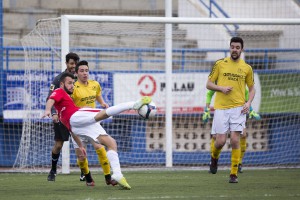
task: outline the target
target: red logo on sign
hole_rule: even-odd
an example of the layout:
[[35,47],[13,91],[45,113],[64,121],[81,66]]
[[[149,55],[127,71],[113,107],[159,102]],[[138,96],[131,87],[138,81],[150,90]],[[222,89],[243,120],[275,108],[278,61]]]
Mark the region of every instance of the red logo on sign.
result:
[[138,82],[138,86],[140,86],[141,90],[140,89],[140,94],[143,96],[153,96],[156,90],[156,84],[155,80],[152,76],[148,75],[145,75],[141,77]]

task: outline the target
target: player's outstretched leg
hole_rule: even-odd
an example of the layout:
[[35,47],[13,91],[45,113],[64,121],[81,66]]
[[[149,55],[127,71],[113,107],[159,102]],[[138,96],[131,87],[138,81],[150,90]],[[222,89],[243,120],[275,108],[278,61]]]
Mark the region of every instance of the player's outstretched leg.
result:
[[135,102],[134,101],[130,102],[127,102],[115,105],[116,106],[112,106],[104,110],[102,110],[95,115],[94,118],[96,122],[109,118],[110,116],[114,116],[119,114],[125,111],[130,110],[132,109],[137,110],[144,105],[149,104],[152,100],[152,98],[147,96],[144,96],[139,100]]

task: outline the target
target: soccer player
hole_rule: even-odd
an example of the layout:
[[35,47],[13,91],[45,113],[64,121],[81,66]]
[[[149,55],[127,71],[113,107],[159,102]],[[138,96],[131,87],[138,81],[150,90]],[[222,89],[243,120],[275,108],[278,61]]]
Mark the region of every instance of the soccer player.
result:
[[[85,107],[96,108],[96,101],[100,103],[103,108],[108,108],[109,106],[105,102],[102,97],[101,92],[102,90],[100,85],[97,81],[93,80],[89,80],[89,70],[88,61],[83,60],[78,62],[75,68],[75,72],[77,76],[77,80],[75,83],[74,90],[72,96],[72,98],[76,106],[81,107],[81,108]],[[116,185],[117,183],[115,180],[111,179],[110,166],[109,162],[107,157],[105,148],[98,141],[90,140],[87,139],[89,138],[79,137],[86,148],[87,144],[90,143],[92,144],[98,156],[98,159],[103,170],[105,176],[105,180],[107,185]],[[80,167],[82,172],[88,173],[89,171],[88,166],[88,162],[86,156],[76,160]],[[72,137],[73,144],[77,157],[79,158],[78,156],[80,152],[79,147]]]
[[[54,131],[55,135],[54,137],[55,143],[52,149],[52,156],[51,169],[48,175],[47,180],[50,181],[55,181],[55,179],[57,172],[57,163],[59,159],[61,150],[64,143],[64,141],[69,141],[69,136],[70,134],[67,128],[62,124],[58,118],[58,114],[55,109],[54,106],[51,111],[52,118],[54,125]],[[60,78],[64,72],[69,72],[73,74],[75,73],[75,67],[77,63],[79,60],[79,56],[75,53],[69,52],[66,56],[66,63],[65,61],[66,66],[66,70],[58,75],[59,76],[56,76],[51,84],[47,100],[49,97],[56,88],[59,88],[60,83],[59,82]]]
[[[117,151],[117,142],[109,135],[106,132],[98,122],[112,116],[119,114],[124,111],[132,109],[137,110],[142,107],[142,106],[151,102],[151,97],[144,97],[140,100],[136,102],[128,102],[109,107],[106,109],[80,108],[75,105],[70,95],[72,95],[74,88],[74,75],[70,73],[64,73],[60,79],[60,87],[52,92],[46,104],[46,108],[43,117],[51,117],[51,109],[53,105],[58,112],[60,121],[67,127],[78,146],[80,151],[79,157],[85,157],[86,153],[82,143],[78,136],[85,137],[89,140],[97,141],[107,147],[107,156],[113,172],[112,177],[121,186],[126,189],[131,189],[130,185],[127,182],[121,171],[119,159]],[[93,179],[91,179],[91,184],[93,183]]]
[[[245,127],[246,115],[249,111],[250,107],[255,95],[254,80],[254,74],[251,66],[247,64],[244,60],[240,58],[244,45],[242,38],[238,37],[233,37],[230,41],[230,56],[216,61],[208,77],[207,83],[206,85],[207,89],[216,91],[216,95],[214,105],[215,109],[211,135],[216,135],[216,139],[212,148],[210,170],[214,174],[217,172],[218,162],[222,148],[226,142],[226,133],[230,130],[230,141],[232,149],[231,156],[231,167],[229,183],[238,183],[238,178],[237,176],[239,160],[241,152],[240,149],[240,134],[243,134],[243,130]],[[249,98],[246,102],[245,93],[246,84],[249,89]]]
[[[212,98],[215,93],[216,92],[212,90],[208,90],[206,94],[206,106],[205,111],[202,116],[202,121],[206,124],[211,117],[210,112],[210,105]],[[247,145],[246,144],[246,140],[247,136],[246,132],[246,128],[244,128],[243,133],[240,137],[240,147],[241,153],[239,161],[238,170],[239,173],[242,173],[242,161],[245,154]],[[249,118],[253,118],[256,120],[260,120],[261,118],[259,114],[255,112],[252,108],[252,106],[250,106],[250,109]],[[212,137],[210,147],[210,152],[212,152],[213,146],[216,139],[216,135],[212,135]],[[248,101],[249,97],[249,91],[246,87],[245,96],[246,101]]]

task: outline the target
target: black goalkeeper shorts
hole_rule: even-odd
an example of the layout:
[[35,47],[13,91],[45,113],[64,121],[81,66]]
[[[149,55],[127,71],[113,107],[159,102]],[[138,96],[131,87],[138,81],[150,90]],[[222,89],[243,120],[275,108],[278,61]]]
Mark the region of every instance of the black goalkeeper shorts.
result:
[[56,141],[69,141],[69,138],[70,134],[68,129],[60,122],[58,123],[54,123],[54,130],[55,134],[54,139]]

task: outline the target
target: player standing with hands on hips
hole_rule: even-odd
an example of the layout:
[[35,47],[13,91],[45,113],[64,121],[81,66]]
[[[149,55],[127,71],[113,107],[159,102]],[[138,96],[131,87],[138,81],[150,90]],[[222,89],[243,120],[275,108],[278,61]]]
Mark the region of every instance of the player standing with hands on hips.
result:
[[[218,161],[223,146],[225,145],[228,131],[230,131],[230,141],[232,149],[231,158],[231,167],[229,183],[238,183],[238,179],[237,174],[240,155],[240,134],[243,134],[243,130],[245,127],[246,119],[246,115],[249,111],[250,107],[255,95],[254,80],[254,74],[251,66],[247,64],[244,60],[240,58],[244,45],[242,38],[238,37],[233,37],[230,41],[230,57],[218,60],[213,67],[207,81],[206,85],[207,89],[216,91],[216,95],[214,105],[215,110],[211,134],[216,136],[215,142],[212,148],[211,157],[210,172],[214,174],[217,173]],[[249,89],[249,98],[246,103],[245,92],[246,84]]]

